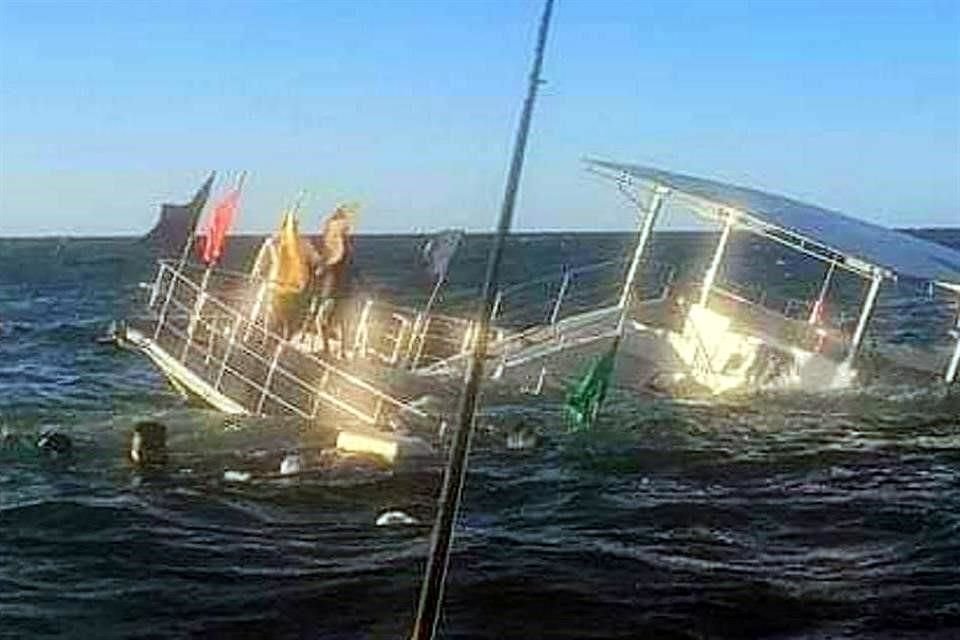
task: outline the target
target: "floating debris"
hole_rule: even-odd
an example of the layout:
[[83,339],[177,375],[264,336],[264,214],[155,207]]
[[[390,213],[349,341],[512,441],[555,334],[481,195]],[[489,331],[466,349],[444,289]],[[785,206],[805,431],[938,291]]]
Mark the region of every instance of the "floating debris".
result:
[[226,470],[223,475],[224,481],[231,482],[249,482],[252,476],[249,472],[230,470]]
[[415,525],[419,524],[419,520],[402,511],[396,510],[389,510],[380,514],[376,521],[376,526],[402,526]]
[[290,475],[295,475],[301,473],[303,469],[303,458],[298,454],[292,454],[287,456],[281,461],[280,468],[280,474],[285,476]]

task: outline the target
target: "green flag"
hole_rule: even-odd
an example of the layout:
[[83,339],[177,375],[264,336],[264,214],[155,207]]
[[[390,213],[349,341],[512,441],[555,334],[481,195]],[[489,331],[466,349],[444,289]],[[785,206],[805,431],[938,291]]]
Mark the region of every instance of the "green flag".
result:
[[598,359],[594,361],[583,377],[568,392],[566,402],[567,415],[574,429],[589,429],[593,424],[598,414],[606,395],[614,367],[616,354],[619,344],[619,335],[614,341],[610,349]]

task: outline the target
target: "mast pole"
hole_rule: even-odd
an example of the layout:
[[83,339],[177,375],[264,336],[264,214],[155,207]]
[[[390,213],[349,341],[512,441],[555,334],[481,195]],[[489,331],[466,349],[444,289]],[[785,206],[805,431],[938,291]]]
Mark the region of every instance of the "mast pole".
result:
[[478,394],[487,348],[491,312],[496,295],[499,271],[506,237],[511,227],[523,164],[533,108],[539,86],[542,82],[541,72],[553,0],[546,0],[539,27],[535,57],[529,79],[529,85],[516,137],[496,235],[488,259],[481,306],[477,315],[478,330],[471,360],[468,364],[459,412],[459,420],[444,476],[438,511],[431,537],[430,551],[421,591],[417,614],[412,635],[413,640],[432,640],[435,636],[443,595],[453,532],[463,488]]
[[190,252],[194,244],[194,236],[196,232],[196,225],[190,231],[185,243],[184,248],[179,259],[177,269],[178,272],[183,270],[188,260]]
[[413,355],[409,365],[410,370],[415,370],[422,353],[430,320],[430,314],[434,305],[440,289],[445,279],[446,273],[438,275],[427,302],[422,312],[418,315],[412,331],[411,339],[405,357],[408,358]]
[[[207,291],[210,278],[215,262],[205,263],[204,272],[200,283],[199,294],[196,299],[190,318],[187,334],[187,341],[184,346],[182,353],[181,360],[185,359],[188,352],[193,335],[203,307],[208,297]],[[243,186],[246,176],[246,171],[242,171],[237,177],[234,189],[239,193]],[[198,222],[191,234],[184,254],[182,260],[186,260],[190,248],[196,236],[196,229],[199,225],[199,217]],[[211,346],[213,338],[212,335],[209,339]]]

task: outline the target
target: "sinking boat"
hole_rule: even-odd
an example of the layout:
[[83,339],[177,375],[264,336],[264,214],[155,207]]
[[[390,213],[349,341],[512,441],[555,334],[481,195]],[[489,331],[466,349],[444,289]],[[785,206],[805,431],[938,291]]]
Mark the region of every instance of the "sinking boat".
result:
[[[953,383],[960,367],[960,252],[911,235],[889,230],[831,211],[764,192],[648,168],[597,161],[589,164],[590,170],[613,183],[641,208],[632,254],[613,260],[566,269],[562,274],[501,287],[493,309],[486,369],[489,378],[512,389],[541,394],[551,380],[557,389],[590,358],[601,353],[619,336],[615,383],[627,389],[674,393],[690,390],[711,395],[776,388],[815,391],[848,387],[863,379],[864,345],[882,288],[914,281],[926,300],[893,298],[898,313],[933,305],[950,320],[939,350],[925,351],[905,344],[871,345],[870,357],[883,353],[883,367]],[[319,325],[311,325],[287,339],[272,331],[262,299],[270,285],[256,265],[247,273],[160,259],[145,315],[125,323],[121,341],[146,355],[183,394],[229,414],[291,416],[345,426],[346,438],[387,436],[388,455],[399,455],[410,433],[437,442],[456,404],[460,383],[476,337],[476,322],[442,310],[413,308],[362,296],[325,353]],[[701,264],[678,276],[677,266],[655,259],[658,239],[657,222],[670,206],[679,207],[721,227]],[[804,259],[820,265],[819,277],[804,284],[813,293],[806,301],[768,297],[721,278],[735,245],[748,260],[787,270]],[[763,242],[782,248],[797,258],[771,258],[760,249]],[[863,284],[861,289],[838,283],[843,276]]]

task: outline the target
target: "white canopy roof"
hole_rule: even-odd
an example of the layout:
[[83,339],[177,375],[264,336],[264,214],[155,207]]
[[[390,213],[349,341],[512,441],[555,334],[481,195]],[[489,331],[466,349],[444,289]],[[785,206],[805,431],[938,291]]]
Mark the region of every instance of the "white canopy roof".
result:
[[592,167],[624,173],[636,179],[746,214],[774,227],[823,245],[827,248],[846,257],[852,257],[902,276],[945,285],[960,286],[960,251],[904,233],[895,231],[836,212],[781,196],[743,187],[647,167],[596,160],[587,160]]

